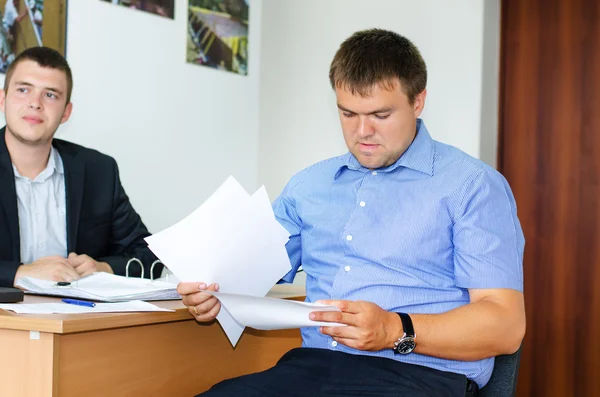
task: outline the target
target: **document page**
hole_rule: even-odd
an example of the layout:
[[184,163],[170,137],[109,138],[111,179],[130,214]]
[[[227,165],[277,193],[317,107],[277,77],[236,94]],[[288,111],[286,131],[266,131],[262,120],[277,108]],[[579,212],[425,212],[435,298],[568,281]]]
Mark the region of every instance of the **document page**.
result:
[[345,326],[345,324],[322,322],[314,321],[309,319],[309,313],[316,311],[340,311],[340,309],[334,306],[265,297],[258,297],[246,295],[210,292],[219,299],[222,305],[226,308],[228,312],[238,324],[261,330],[272,330],[307,327],[314,326]]
[[9,304],[0,304],[0,309],[8,310],[20,314],[61,314],[84,313],[101,313],[124,312],[171,312],[175,310],[161,308],[153,304],[139,300],[133,301],[113,303],[96,303],[94,307],[74,305],[61,302],[36,303],[28,304],[23,303]]
[[98,272],[71,283],[67,286],[59,286],[55,281],[44,280],[27,277],[17,279],[16,286],[23,289],[27,293],[54,296],[59,296],[79,298],[101,301],[155,300],[181,299],[176,290],[177,284],[138,278],[130,278],[102,272]]
[[[180,281],[214,283],[219,283],[220,292],[262,297],[291,269],[285,246],[289,239],[289,233],[275,218],[266,190],[263,186],[253,194],[249,195],[233,177],[229,177],[198,209],[176,224],[158,233],[146,238],[149,247]],[[234,347],[243,332],[244,324],[238,323],[231,314],[234,309],[235,303],[220,312],[217,318]]]

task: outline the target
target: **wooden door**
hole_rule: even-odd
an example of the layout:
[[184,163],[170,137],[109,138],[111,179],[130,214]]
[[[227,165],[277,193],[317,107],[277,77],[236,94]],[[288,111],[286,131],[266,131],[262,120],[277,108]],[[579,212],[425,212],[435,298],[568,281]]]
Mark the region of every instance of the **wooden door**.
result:
[[520,397],[587,396],[600,395],[600,0],[504,0],[502,4],[502,31],[500,121],[498,165],[513,189],[526,239],[524,267],[527,326],[517,393]]

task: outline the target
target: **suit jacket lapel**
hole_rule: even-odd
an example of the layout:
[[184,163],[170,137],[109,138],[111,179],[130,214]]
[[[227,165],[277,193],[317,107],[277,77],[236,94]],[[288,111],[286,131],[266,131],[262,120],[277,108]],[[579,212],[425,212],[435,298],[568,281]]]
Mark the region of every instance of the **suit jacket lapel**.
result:
[[5,141],[5,128],[0,129],[0,209],[5,212],[8,222],[8,229],[10,234],[13,238],[13,252],[20,257],[20,239],[18,215],[17,198],[14,175],[11,161]]
[[65,174],[66,204],[67,212],[66,216],[67,220],[67,252],[75,252],[78,232],[83,195],[84,186],[85,164],[77,159],[77,152],[71,148],[66,147],[55,140],[54,145],[59,152],[63,163]]

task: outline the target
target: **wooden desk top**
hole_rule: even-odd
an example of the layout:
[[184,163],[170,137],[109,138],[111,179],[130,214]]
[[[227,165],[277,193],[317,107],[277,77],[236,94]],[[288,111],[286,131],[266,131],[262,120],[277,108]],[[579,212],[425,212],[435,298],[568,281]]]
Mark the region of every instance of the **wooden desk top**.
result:
[[[0,329],[27,330],[63,334],[127,327],[170,322],[194,320],[180,300],[170,301],[152,301],[151,303],[163,308],[174,309],[174,312],[145,312],[78,314],[50,314],[46,315],[24,314],[18,314],[0,309]],[[267,296],[277,298],[303,300],[305,295],[304,287],[296,285],[275,285]],[[25,295],[24,303],[56,302],[60,298],[29,295]]]

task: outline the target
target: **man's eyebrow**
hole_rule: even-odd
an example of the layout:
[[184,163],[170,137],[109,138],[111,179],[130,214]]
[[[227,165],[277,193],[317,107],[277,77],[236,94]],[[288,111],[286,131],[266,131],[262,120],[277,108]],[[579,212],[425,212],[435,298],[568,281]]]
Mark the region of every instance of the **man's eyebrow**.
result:
[[354,113],[354,112],[344,107],[338,103],[337,106],[339,109],[345,112]]
[[63,91],[57,88],[53,87],[46,87],[45,89],[49,91],[54,92],[60,95],[64,94],[63,93]]
[[[374,110],[366,114],[369,115],[377,114],[381,113],[385,113],[389,112],[393,110],[391,107],[384,107],[386,108],[382,108]],[[341,110],[345,112],[352,113],[357,113],[353,111],[346,108],[339,104],[337,104],[337,107]]]
[[30,83],[25,81],[19,81],[15,82],[16,85],[27,86],[32,86],[34,85]]
[[381,113],[387,113],[391,111],[393,109],[390,107],[387,107],[383,108],[377,109],[368,113],[369,115]]

